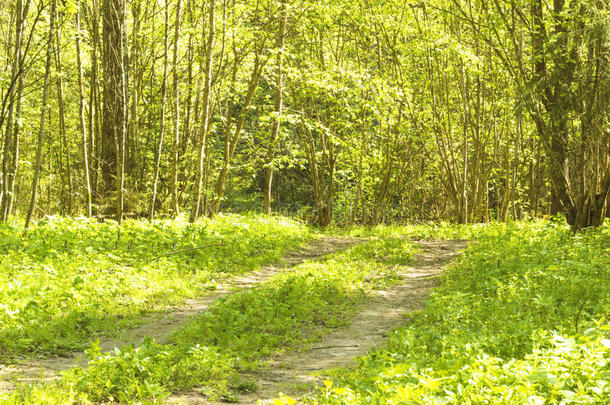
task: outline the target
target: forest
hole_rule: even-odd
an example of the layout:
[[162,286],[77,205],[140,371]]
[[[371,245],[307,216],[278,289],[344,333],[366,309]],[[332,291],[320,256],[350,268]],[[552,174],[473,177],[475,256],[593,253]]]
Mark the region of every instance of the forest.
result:
[[345,404],[610,404],[610,4],[603,0],[83,0],[0,0],[0,327],[0,404],[194,403]]

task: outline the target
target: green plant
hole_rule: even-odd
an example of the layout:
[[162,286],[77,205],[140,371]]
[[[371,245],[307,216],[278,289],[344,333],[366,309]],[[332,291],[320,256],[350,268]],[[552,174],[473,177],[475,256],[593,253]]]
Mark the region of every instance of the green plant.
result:
[[253,215],[220,215],[211,220],[207,219],[191,224],[181,218],[154,222],[130,220],[121,225],[111,221],[100,223],[93,220],[52,217],[41,221],[31,228],[27,237],[21,236],[21,228],[14,224],[0,224],[0,279],[0,360],[23,355],[31,356],[66,353],[85,348],[97,337],[111,335],[137,322],[143,313],[163,310],[188,298],[200,296],[215,286],[217,280],[245,272],[278,260],[284,252],[297,246],[313,236],[307,227],[287,219]]
[[[197,386],[211,399],[233,400],[241,391],[254,389],[251,383],[244,383],[239,376],[242,372],[265,366],[264,359],[271,354],[302,347],[321,338],[327,330],[345,325],[355,304],[370,290],[396,278],[386,259],[391,256],[403,264],[411,259],[415,251],[406,241],[384,241],[374,240],[319,260],[302,264],[292,271],[279,275],[254,288],[243,290],[215,302],[208,310],[174,333],[167,344],[160,344],[149,340],[139,347],[128,346],[106,354],[95,347],[89,351],[90,361],[87,367],[70,370],[56,384],[51,384],[53,392],[76,393],[66,398],[83,398],[89,401],[132,401],[160,400],[173,392],[177,392]],[[49,388],[48,384],[35,387],[23,387],[8,399],[22,398],[20,402],[27,402]],[[61,402],[55,398],[52,403]]]
[[[358,360],[356,368],[331,371],[332,379],[316,398],[316,402],[333,404],[474,403],[537,404],[550,403],[607,403],[610,396],[610,327],[606,321],[610,310],[610,227],[574,234],[566,225],[557,222],[538,221],[529,223],[493,224],[483,227],[461,228],[476,237],[464,255],[443,275],[441,286],[431,296],[424,311],[412,315],[406,325],[390,334],[386,347]],[[390,228],[384,227],[370,232],[387,232]],[[408,226],[403,233],[414,232]]]

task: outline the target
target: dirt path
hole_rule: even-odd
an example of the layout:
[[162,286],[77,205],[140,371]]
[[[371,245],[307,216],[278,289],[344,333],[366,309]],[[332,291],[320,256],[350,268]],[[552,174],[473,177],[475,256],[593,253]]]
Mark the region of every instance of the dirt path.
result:
[[[142,318],[140,325],[128,330],[122,331],[120,336],[99,342],[103,351],[109,351],[128,344],[140,345],[147,336],[162,342],[176,329],[189,322],[191,317],[204,311],[216,300],[234,293],[237,289],[251,288],[290,268],[309,260],[313,260],[332,253],[348,248],[362,241],[356,239],[325,237],[311,242],[298,250],[288,253],[279,263],[266,266],[257,271],[251,272],[244,275],[233,277],[226,281],[218,284],[215,290],[201,298],[188,300],[183,306],[169,311],[151,314]],[[0,365],[0,391],[11,390],[14,386],[13,381],[39,381],[53,378],[60,371],[73,367],[78,364],[82,365],[86,364],[84,353],[78,353],[70,357],[54,357],[33,361],[24,361],[18,364],[6,365]]]
[[[384,342],[387,332],[401,324],[406,313],[422,308],[431,288],[437,284],[436,276],[440,274],[444,267],[458,255],[468,244],[463,241],[419,241],[423,251],[416,258],[416,262],[410,267],[404,267],[400,273],[403,278],[403,282],[384,291],[375,291],[371,298],[359,305],[357,312],[349,327],[335,330],[322,341],[307,351],[288,354],[272,359],[270,367],[258,374],[248,376],[256,381],[259,387],[257,393],[241,395],[239,403],[248,404],[256,404],[259,399],[263,404],[272,402],[279,392],[298,397],[312,391],[312,386],[321,382],[321,377],[311,377],[312,373],[321,372],[327,369],[348,365],[357,357],[367,354],[371,348],[377,347]],[[193,392],[180,396],[172,397],[169,402],[189,404],[211,404],[205,398]]]

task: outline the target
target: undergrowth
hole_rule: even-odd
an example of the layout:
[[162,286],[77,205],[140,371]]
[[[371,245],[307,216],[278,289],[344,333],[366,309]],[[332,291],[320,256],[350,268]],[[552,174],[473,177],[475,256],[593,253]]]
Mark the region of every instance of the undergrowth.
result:
[[290,272],[281,274],[254,288],[241,291],[215,302],[210,309],[173,334],[166,345],[149,340],[137,348],[129,346],[104,354],[95,345],[89,352],[89,366],[66,371],[58,382],[36,385],[23,385],[13,393],[5,395],[3,400],[8,403],[84,403],[113,401],[131,403],[146,401],[160,402],[173,392],[180,392],[194,387],[212,399],[235,400],[240,392],[256,389],[255,383],[241,377],[243,372],[264,367],[267,355],[304,347],[317,340],[331,329],[346,325],[356,303],[363,299],[367,291],[396,282],[396,265],[410,261],[416,250],[412,243],[397,238],[370,241],[318,261],[303,263]]
[[19,356],[61,354],[85,348],[94,336],[109,335],[133,324],[146,311],[158,311],[214,288],[217,280],[228,275],[242,273],[277,260],[284,252],[297,246],[314,235],[305,225],[285,219],[255,216],[220,215],[211,220],[205,219],[193,224],[183,220],[142,221],[128,220],[120,226],[112,221],[102,223],[86,219],[49,218],[38,222],[24,238],[20,225],[0,224],[0,361]]
[[[441,284],[431,295],[424,310],[409,315],[403,327],[389,333],[387,345],[359,359],[353,367],[329,371],[325,387],[308,400],[314,403],[339,404],[527,404],[610,403],[610,227],[574,234],[559,221],[536,222],[461,226],[437,225],[359,227],[341,233],[369,237],[373,240],[315,262],[305,263],[254,288],[236,293],[214,303],[209,310],[172,335],[167,345],[148,340],[138,348],[127,346],[106,354],[94,345],[89,351],[90,365],[65,372],[58,381],[44,384],[24,384],[11,394],[0,394],[0,403],[37,403],[162,402],[171,394],[195,388],[211,399],[236,400],[240,393],[256,389],[256,383],[242,376],[264,367],[269,354],[305,348],[334,328],[344,326],[368,290],[396,282],[396,266],[410,263],[416,249],[409,238],[472,239],[469,249],[442,275]],[[243,232],[228,244],[237,256],[207,252],[198,259],[220,272],[243,271],[267,261],[264,241],[259,245],[247,238],[271,238],[270,247],[286,236],[251,235],[253,225],[237,226]],[[148,261],[168,249],[167,245],[155,252],[117,254],[114,263],[119,272],[129,274],[130,267],[146,268]],[[196,255],[173,257],[178,275],[195,265]],[[294,244],[310,234],[295,224],[290,234]],[[283,395],[276,403],[294,403],[292,399]],[[196,278],[182,278],[176,285],[192,281]],[[60,241],[54,250],[68,249]],[[247,253],[260,248],[260,256]],[[232,222],[262,220],[257,217]],[[186,249],[182,244],[171,249]],[[209,280],[209,272],[200,280]]]
[[[386,347],[358,360],[356,367],[332,371],[324,389],[311,402],[332,404],[525,404],[610,403],[610,259],[610,227],[573,235],[567,226],[554,222],[539,221],[531,223],[497,224],[453,231],[448,233],[475,236],[475,241],[461,258],[444,275],[441,287],[432,294],[424,311],[412,315],[405,326],[391,333]],[[369,233],[391,234],[399,228],[382,227]],[[431,231],[434,236],[439,237],[438,228]],[[421,231],[410,229],[404,233],[417,233]],[[288,398],[277,403],[290,403]]]

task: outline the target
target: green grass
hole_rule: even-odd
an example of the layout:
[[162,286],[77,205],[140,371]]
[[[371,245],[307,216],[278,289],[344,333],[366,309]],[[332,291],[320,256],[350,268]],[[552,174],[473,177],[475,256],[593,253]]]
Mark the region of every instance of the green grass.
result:
[[435,222],[424,223],[407,225],[393,224],[382,224],[371,226],[354,225],[347,228],[342,228],[330,227],[324,231],[332,235],[339,235],[355,237],[392,238],[404,238],[416,240],[422,240],[426,239],[431,240],[474,240],[491,224],[471,224],[465,225],[446,222],[435,223]]
[[109,335],[136,322],[146,312],[163,310],[215,287],[217,280],[254,269],[279,259],[287,250],[291,250],[313,236],[312,232],[304,225],[285,219],[256,216],[219,215],[212,220],[207,219],[191,224],[183,220],[166,220],[153,222],[129,220],[119,227],[115,222],[100,223],[85,219],[50,218],[35,225],[25,238],[19,225],[0,225],[0,355],[0,362],[22,356],[61,354],[85,348],[94,337]]
[[[426,309],[411,316],[406,325],[390,334],[386,347],[358,360],[356,367],[333,371],[327,385],[312,402],[331,404],[525,404],[610,403],[610,256],[610,227],[575,235],[564,225],[552,222],[539,221],[529,223],[503,224],[466,228],[449,233],[475,236],[476,241],[455,265],[445,273],[442,284],[429,299]],[[383,227],[368,233],[400,234],[400,228]],[[401,233],[419,233],[425,238],[426,232],[406,228]],[[432,229],[433,236],[439,236],[438,229]]]
[[[473,239],[470,248],[443,274],[441,286],[432,293],[424,310],[410,315],[403,326],[389,334],[387,345],[358,360],[354,367],[332,370],[325,387],[310,401],[329,404],[527,404],[610,403],[610,226],[575,235],[559,221],[461,226],[438,225],[359,227],[340,233],[371,237],[370,241],[318,261],[305,263],[252,289],[241,291],[215,302],[208,311],[174,333],[166,345],[149,340],[137,348],[129,346],[104,354],[95,345],[89,350],[90,366],[66,371],[58,381],[42,384],[23,384],[12,394],[0,394],[0,403],[37,403],[162,402],[169,394],[195,388],[211,398],[234,400],[241,393],[257,389],[255,382],[243,377],[253,370],[262,370],[269,355],[303,348],[323,337],[329,330],[347,325],[356,305],[371,290],[396,282],[396,267],[410,263],[416,250],[409,238]],[[20,320],[24,326],[12,341],[2,328],[2,343],[27,350],[25,329],[35,336],[42,330],[56,330],[55,339],[59,342],[67,331],[79,343],[71,324],[57,322],[55,329],[31,327],[44,319],[61,319],[58,296],[67,292],[82,294],[82,309],[75,305],[65,310],[96,314],[97,304],[116,317],[123,312],[136,319],[138,313],[207,289],[217,276],[248,271],[276,258],[283,251],[312,236],[310,231],[297,224],[279,219],[227,216],[193,226],[169,221],[155,226],[139,222],[127,223],[117,244],[115,224],[98,225],[58,219],[41,225],[41,231],[23,242],[14,228],[3,228],[3,239],[22,246],[8,251],[0,260],[22,264],[21,298],[54,280],[53,270],[59,274],[48,300],[53,311]],[[224,251],[206,250],[152,260],[164,252],[220,242]],[[3,270],[2,295],[19,272]],[[102,301],[113,282],[120,293],[109,304]],[[94,259],[100,260],[107,271],[95,271]],[[105,330],[93,321],[94,329],[87,337]],[[290,397],[282,397],[277,403],[291,403]],[[88,308],[89,299],[98,300]]]
[[239,376],[245,372],[265,366],[265,359],[271,354],[304,347],[318,340],[331,329],[343,326],[348,322],[354,307],[372,289],[396,282],[397,263],[409,263],[416,250],[412,243],[401,239],[372,240],[321,260],[303,264],[288,273],[280,274],[255,288],[242,291],[215,302],[208,311],[174,333],[166,345],[149,340],[137,348],[129,346],[104,355],[96,346],[89,351],[91,359],[88,367],[67,371],[58,382],[38,385],[23,385],[16,392],[0,397],[0,402],[13,403],[80,403],[114,401],[132,403],[143,401],[161,401],[173,392],[179,392],[196,387],[211,398],[234,399],[242,392],[256,388],[254,383]]

